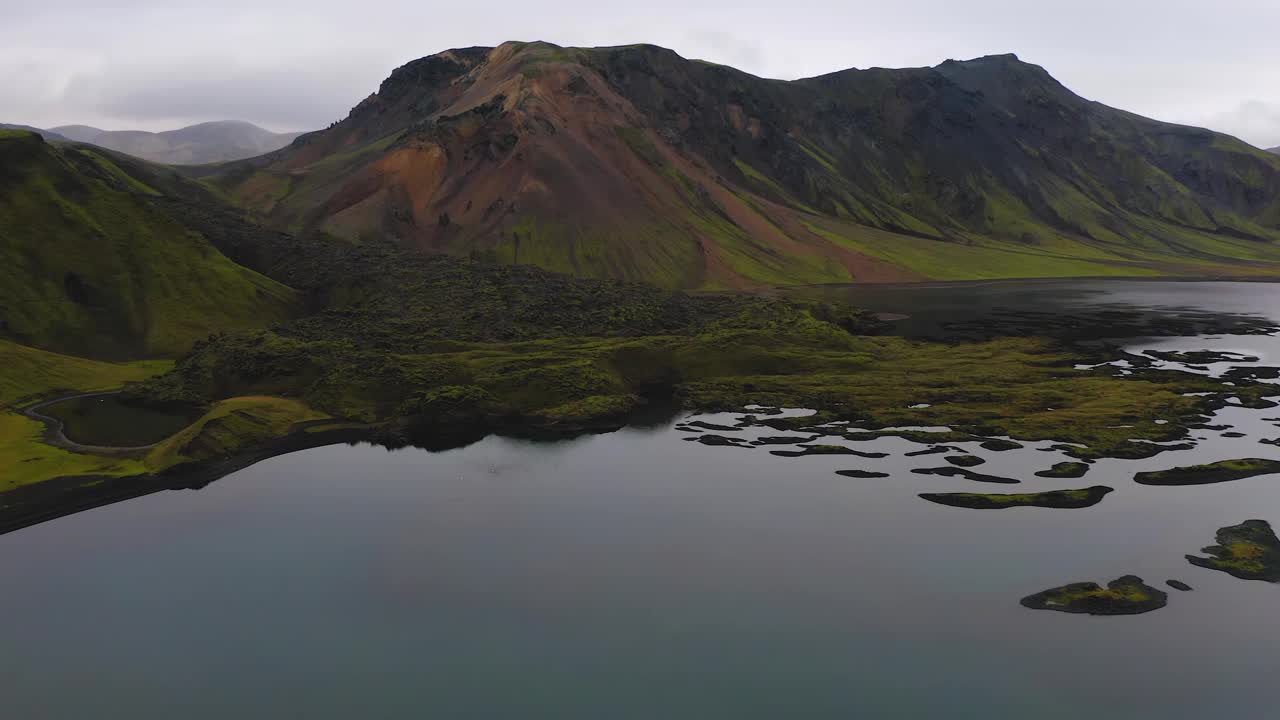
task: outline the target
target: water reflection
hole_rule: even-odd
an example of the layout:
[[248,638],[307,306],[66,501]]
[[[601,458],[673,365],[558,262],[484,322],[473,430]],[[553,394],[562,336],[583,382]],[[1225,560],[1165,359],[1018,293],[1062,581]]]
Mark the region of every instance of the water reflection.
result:
[[[1225,407],[1202,429],[1195,448],[1141,460],[1099,460],[1079,480],[1036,476],[1067,457],[1049,442],[1000,453],[971,442],[950,443],[985,460],[981,472],[1022,480],[1010,493],[1106,485],[1116,490],[1091,509],[970,510],[929,503],[917,494],[976,490],[971,481],[911,473],[947,463],[900,436],[860,442],[822,438],[885,457],[771,455],[771,448],[704,447],[666,421],[553,444],[497,437],[443,452],[386,449],[365,444],[318,447],[265,460],[195,492],[162,492],[55,520],[0,537],[0,564],[8,578],[0,609],[11,620],[0,648],[0,686],[9,716],[76,718],[112,713],[141,718],[309,717],[805,718],[890,717],[1265,717],[1280,697],[1272,672],[1280,628],[1273,620],[1280,587],[1193,567],[1183,557],[1211,542],[1215,529],[1255,517],[1280,521],[1280,484],[1273,475],[1210,486],[1148,487],[1131,482],[1134,472],[1235,457],[1280,458],[1280,449],[1258,441],[1280,436],[1280,411]],[[1106,581],[1133,572],[1155,586],[1175,578],[1195,586],[1152,614],[1120,618],[1071,616],[1020,608],[1020,597],[1074,580]],[[1268,285],[1137,284],[1088,301],[1138,301],[1163,310],[1203,297],[1206,312],[1277,317],[1276,291]],[[1211,335],[1135,341],[1129,351],[1223,349],[1278,362],[1280,351],[1272,337]],[[738,425],[740,413],[697,417],[743,440],[800,434]],[[887,475],[863,479],[835,475],[850,468]]]

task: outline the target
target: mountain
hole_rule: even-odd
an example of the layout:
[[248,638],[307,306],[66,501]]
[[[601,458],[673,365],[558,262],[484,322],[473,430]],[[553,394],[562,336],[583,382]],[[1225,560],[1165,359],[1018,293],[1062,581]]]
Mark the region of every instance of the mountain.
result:
[[928,68],[849,70],[797,81],[768,80],[647,45],[610,48],[563,48],[543,43],[507,43],[498,47],[451,50],[400,66],[342,121],[265,157],[194,173],[280,229],[324,232],[352,240],[385,233],[422,250],[533,264],[578,275],[643,280],[670,288],[741,288],[773,284],[1004,277],[1123,275],[1239,275],[1275,271],[1280,249],[1280,159],[1219,133],[1150,120],[1078,97],[1043,70],[1008,54]]
[[36,133],[49,142],[71,142],[72,139],[64,135],[58,133],[29,126],[16,124],[0,123],[0,131],[7,130],[23,131]]
[[140,131],[106,131],[85,125],[71,125],[54,128],[50,130],[73,141],[89,143],[158,163],[187,165],[223,162],[253,157],[285,147],[302,133],[274,133],[249,123],[237,121],[220,121],[199,124],[175,130],[156,133]]
[[1279,154],[1280,154],[1280,147],[1276,147],[1268,150],[1268,152]]
[[[177,355],[213,332],[264,327],[290,317],[296,302],[292,289],[228,260],[204,235],[167,212],[163,205],[168,194],[157,169],[151,185],[132,159],[87,146],[47,144],[38,134],[0,129],[0,338],[56,351],[101,358]],[[171,183],[195,185],[174,176]]]

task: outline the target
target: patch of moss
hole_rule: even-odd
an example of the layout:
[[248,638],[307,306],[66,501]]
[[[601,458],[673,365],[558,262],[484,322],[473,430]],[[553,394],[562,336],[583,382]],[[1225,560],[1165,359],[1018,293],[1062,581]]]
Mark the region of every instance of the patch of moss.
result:
[[1055,464],[1051,469],[1035,473],[1038,477],[1055,478],[1076,478],[1083,477],[1088,471],[1090,466],[1088,464],[1079,462],[1061,462]]
[[1232,481],[1256,476],[1280,473],[1280,461],[1267,459],[1249,458],[1222,461],[1201,465],[1178,467],[1166,470],[1136,473],[1135,482],[1146,485],[1179,486],[1208,484]]
[[1129,575],[1110,582],[1105,589],[1094,582],[1075,583],[1037,593],[1022,599],[1020,604],[1031,609],[1052,610],[1061,612],[1097,615],[1127,615],[1144,613],[1164,607],[1167,603],[1167,593],[1145,584],[1140,577]]
[[1201,550],[1211,557],[1185,556],[1192,565],[1225,572],[1237,578],[1280,583],[1280,542],[1270,524],[1262,520],[1249,520],[1241,524],[1219,529],[1216,534],[1217,545],[1206,547]]
[[1090,507],[1099,503],[1113,488],[1102,486],[1096,486],[1084,489],[1062,490],[1020,494],[988,494],[954,493],[939,494],[929,493],[921,494],[920,497],[939,504],[972,509],[1003,509],[1013,507],[1036,507],[1060,509],[1077,509]]
[[159,472],[181,464],[202,462],[231,456],[255,445],[268,442],[284,435],[298,423],[324,419],[329,417],[295,400],[257,396],[232,398],[217,403],[202,417],[190,426],[166,440],[149,452],[144,461],[145,467],[152,472]]

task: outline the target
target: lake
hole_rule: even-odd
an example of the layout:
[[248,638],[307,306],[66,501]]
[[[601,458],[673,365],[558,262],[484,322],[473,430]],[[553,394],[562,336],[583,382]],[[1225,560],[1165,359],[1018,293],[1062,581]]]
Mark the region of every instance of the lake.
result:
[[[1214,418],[1246,436],[1195,431],[1199,446],[1138,461],[1101,460],[1080,480],[1046,479],[1032,474],[1068,458],[1042,442],[1004,453],[963,446],[987,461],[979,471],[1023,480],[1012,489],[909,472],[942,465],[938,456],[905,457],[924,446],[895,437],[854,444],[857,450],[890,453],[883,460],[840,456],[776,457],[770,448],[703,447],[673,422],[551,444],[496,437],[444,453],[349,444],[314,448],[263,461],[195,491],[163,492],[68,516],[0,536],[0,615],[6,619],[0,662],[4,716],[18,718],[418,718],[774,718],[778,717],[1149,718],[1264,717],[1280,702],[1273,662],[1280,640],[1280,587],[1190,566],[1183,556],[1212,543],[1216,529],[1255,517],[1280,523],[1280,476],[1185,488],[1134,484],[1134,472],[1240,457],[1280,458],[1280,449],[1257,441],[1280,437],[1279,411],[1227,407]],[[1129,350],[1231,350],[1280,366],[1280,338],[1258,334],[1167,336],[1170,328],[1232,327],[1251,334],[1280,319],[1280,286],[1243,283],[1076,281],[820,291],[848,294],[874,310],[912,315],[899,324],[908,333],[966,332],[1055,317],[1078,329],[1080,318],[1138,317],[1165,336],[1126,339]],[[1195,591],[1170,593],[1168,607],[1138,616],[1099,617],[1027,610],[1019,598],[1069,581],[1110,581],[1128,573],[1164,589],[1167,578],[1187,581]],[[1024,492],[1100,485],[1116,490],[1093,508],[976,510],[936,505],[916,496],[928,492]],[[852,468],[890,473],[886,479],[851,479],[833,471]],[[767,428],[746,428],[735,436],[782,435]],[[733,425],[739,413],[696,418]],[[1200,372],[1219,373],[1232,363],[1212,363]]]

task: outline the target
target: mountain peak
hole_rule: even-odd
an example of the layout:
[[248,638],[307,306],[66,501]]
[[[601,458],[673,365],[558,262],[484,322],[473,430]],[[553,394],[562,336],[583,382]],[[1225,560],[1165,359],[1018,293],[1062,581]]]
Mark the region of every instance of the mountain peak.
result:
[[727,288],[772,284],[908,279],[939,271],[909,258],[978,247],[946,256],[1013,267],[1032,254],[1049,274],[1066,270],[1111,274],[1110,262],[1133,263],[1128,244],[1163,263],[1188,263],[1182,233],[1201,234],[1208,249],[1218,235],[1280,241],[1275,187],[1280,187],[1280,160],[1207,132],[1191,133],[1080,99],[1040,67],[1008,54],[945,62],[933,68],[850,70],[796,82],[761,78],[724,66],[692,61],[653,44],[579,49],[542,42],[507,42],[498,46],[452,49],[404,64],[341,122],[256,165],[250,180],[232,189],[242,203],[283,227],[312,229],[354,239],[377,232],[432,252],[460,253],[576,274],[643,280],[666,286]]

